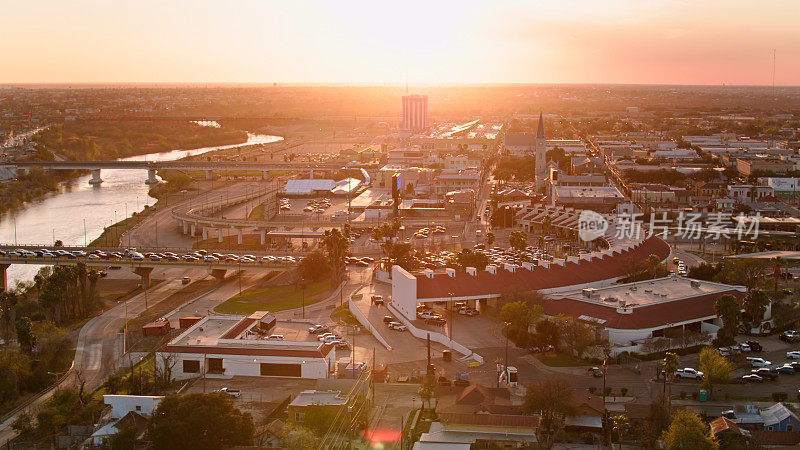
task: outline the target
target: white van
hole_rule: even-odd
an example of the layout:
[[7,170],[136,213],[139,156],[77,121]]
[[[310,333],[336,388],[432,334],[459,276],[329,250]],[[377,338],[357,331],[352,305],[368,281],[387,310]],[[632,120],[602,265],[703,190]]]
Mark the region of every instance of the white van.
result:
[[273,334],[267,337],[268,340],[276,340],[283,341],[284,339],[284,335],[277,334]]

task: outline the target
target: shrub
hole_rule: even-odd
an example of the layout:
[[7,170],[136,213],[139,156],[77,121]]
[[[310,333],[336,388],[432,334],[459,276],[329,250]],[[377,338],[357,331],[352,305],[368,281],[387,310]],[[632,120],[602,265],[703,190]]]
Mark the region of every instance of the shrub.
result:
[[686,399],[687,394],[686,393],[685,391],[681,391],[680,394],[680,399]]
[[692,399],[697,400],[698,398],[698,392],[694,391],[696,392],[692,392],[691,395]]
[[627,387],[623,387],[622,389],[621,387],[621,396],[625,397],[628,391],[628,389]]

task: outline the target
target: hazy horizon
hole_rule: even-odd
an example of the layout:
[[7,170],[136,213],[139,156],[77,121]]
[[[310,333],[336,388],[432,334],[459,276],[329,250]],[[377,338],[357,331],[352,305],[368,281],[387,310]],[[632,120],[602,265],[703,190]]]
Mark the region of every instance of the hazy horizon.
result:
[[567,4],[537,1],[490,4],[477,1],[381,3],[352,1],[328,2],[318,1],[276,2],[244,0],[223,6],[210,0],[161,2],[108,3],[97,0],[77,0],[69,3],[35,0],[9,4],[0,22],[8,37],[0,45],[5,64],[0,76],[1,84],[126,84],[137,83],[224,84],[383,85],[410,85],[609,84],[613,85],[766,86],[773,85],[773,49],[776,53],[775,85],[800,86],[800,34],[796,30],[796,17],[800,17],[800,1],[774,0],[758,3],[720,0],[574,1]]

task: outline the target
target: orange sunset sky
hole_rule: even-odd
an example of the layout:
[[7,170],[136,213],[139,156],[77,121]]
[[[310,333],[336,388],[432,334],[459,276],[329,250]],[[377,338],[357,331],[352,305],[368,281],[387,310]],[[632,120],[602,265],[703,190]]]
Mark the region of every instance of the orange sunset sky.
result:
[[724,1],[637,0],[481,1],[286,1],[244,0],[212,1],[139,0],[134,2],[89,0],[24,0],[5,3],[0,21],[4,36],[0,44],[0,83],[121,82],[198,82],[405,83],[521,83],[772,84],[772,49],[776,49],[776,84],[800,85],[800,0]]

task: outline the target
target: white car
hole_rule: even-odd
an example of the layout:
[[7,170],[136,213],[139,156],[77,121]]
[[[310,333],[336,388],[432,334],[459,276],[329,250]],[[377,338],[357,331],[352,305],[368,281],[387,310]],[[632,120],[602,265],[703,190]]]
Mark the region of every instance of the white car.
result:
[[692,368],[685,368],[679,370],[674,373],[674,377],[677,379],[685,378],[696,379],[703,379],[704,373]]
[[398,331],[402,331],[400,332],[407,330],[406,326],[398,322],[390,322],[388,325],[389,328]]
[[767,367],[773,364],[769,361],[764,360],[763,358],[755,357],[748,357],[746,358],[749,363],[750,363],[752,367]]
[[800,351],[790,351],[786,353],[786,358],[791,359],[800,359]]
[[224,393],[231,396],[235,398],[240,398],[241,394],[240,390],[236,389],[231,389],[226,387],[222,387],[214,392],[220,393]]
[[339,337],[337,334],[330,332],[326,333],[324,333],[318,336],[318,340],[321,342],[325,341],[328,338],[334,338],[338,339]]

